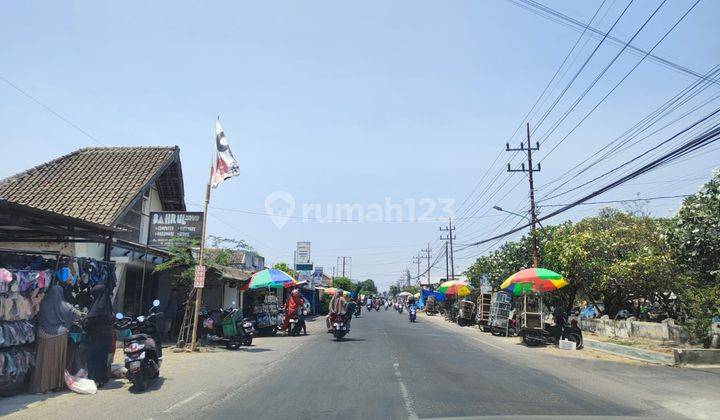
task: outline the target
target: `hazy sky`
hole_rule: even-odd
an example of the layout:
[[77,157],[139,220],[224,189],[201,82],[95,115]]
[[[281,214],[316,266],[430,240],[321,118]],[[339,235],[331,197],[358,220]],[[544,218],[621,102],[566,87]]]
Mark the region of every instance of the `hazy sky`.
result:
[[[0,75],[78,127],[73,127],[0,80],[0,141],[4,162],[0,169],[1,178],[85,146],[180,145],[188,208],[198,210],[207,180],[214,117],[219,114],[243,173],[213,192],[209,232],[246,240],[271,261],[291,261],[296,240],[312,240],[314,261],[330,272],[338,255],[353,256],[353,278],[372,278],[385,286],[396,280],[422,246],[439,250],[439,222],[407,223],[323,223],[301,218],[303,205],[318,205],[322,216],[339,205],[357,205],[368,213],[376,202],[387,212],[386,200],[403,206],[403,218],[408,218],[406,200],[424,201],[417,212],[439,203],[431,217],[440,217],[440,199],[454,199],[458,208],[500,152],[578,38],[580,31],[534,14],[507,1],[273,1],[227,2],[4,2],[0,14]],[[535,178],[543,198],[547,183],[632,126],[638,120],[696,79],[647,59],[592,115],[545,160],[544,156],[640,58],[625,52],[541,148],[542,172]],[[521,174],[503,174],[500,161],[460,211],[471,209],[456,231],[458,244],[481,240],[518,222],[493,211],[493,204],[520,211],[527,209],[527,185]],[[705,0],[656,49],[653,53],[701,74],[720,62],[720,2]],[[690,160],[639,178],[625,187],[598,197],[596,201],[692,193],[720,159],[716,148]],[[539,140],[619,51],[617,43],[605,42],[536,134]],[[669,0],[632,43],[641,48],[650,48],[693,3],[687,0]],[[589,179],[660,141],[718,105],[717,100],[589,173]],[[611,34],[628,40],[660,2],[635,0]],[[279,230],[265,214],[267,196],[276,191],[288,192],[295,200],[295,217]],[[579,44],[568,71],[539,109],[546,110],[601,39],[586,37]],[[587,23],[602,2],[547,2],[548,6]],[[607,30],[627,4],[626,0],[606,0],[593,25]],[[681,199],[651,201],[647,209],[658,215],[671,215]],[[458,273],[488,246],[458,252]],[[579,207],[554,221],[596,213],[599,205]],[[718,87],[710,87],[694,104],[720,93]],[[507,177],[511,180],[493,197],[494,187]],[[501,176],[486,194],[480,194],[495,175]],[[432,274],[444,276],[444,262]]]

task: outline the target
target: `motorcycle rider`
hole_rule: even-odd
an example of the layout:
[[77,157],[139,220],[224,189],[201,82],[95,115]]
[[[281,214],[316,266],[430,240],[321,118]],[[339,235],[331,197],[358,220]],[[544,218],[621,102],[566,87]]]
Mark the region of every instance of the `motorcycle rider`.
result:
[[347,303],[342,294],[342,292],[337,292],[333,297],[330,302],[328,307],[329,313],[326,318],[326,322],[328,333],[332,333],[332,323],[331,321],[332,317],[338,315],[345,316],[347,312]]
[[283,325],[283,330],[288,331],[290,317],[292,314],[296,314],[300,317],[302,315],[301,312],[305,302],[303,298],[300,294],[299,289],[295,288],[292,291],[288,300],[286,303],[285,315]]

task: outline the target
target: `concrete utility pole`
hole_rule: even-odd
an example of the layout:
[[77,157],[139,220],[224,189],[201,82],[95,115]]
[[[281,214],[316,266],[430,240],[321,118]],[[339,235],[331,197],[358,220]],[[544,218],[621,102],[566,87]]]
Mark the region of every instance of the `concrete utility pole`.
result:
[[455,279],[454,268],[454,261],[453,244],[453,240],[456,239],[454,232],[455,228],[452,224],[451,218],[448,218],[448,227],[440,227],[440,231],[448,232],[447,236],[443,236],[442,233],[439,239],[449,241],[450,255],[450,267],[451,279]]
[[431,253],[432,249],[430,248],[430,244],[428,241],[428,245],[427,248],[422,250],[422,252],[426,255],[423,255],[423,258],[427,259],[427,272],[428,286],[431,287],[430,273],[431,265],[430,261],[431,259]]
[[[421,276],[420,269],[420,264],[423,258],[424,258],[422,254],[420,253],[416,256],[412,258],[412,262],[417,263],[417,267],[418,273],[417,275],[418,283],[420,283],[420,274]],[[410,286],[411,285],[408,278],[408,286]]]
[[449,260],[448,247],[448,243],[446,240],[445,245],[445,250],[446,268],[446,282],[449,278]]
[[534,194],[534,186],[533,173],[541,171],[540,163],[538,163],[536,168],[533,167],[532,158],[532,151],[538,151],[540,147],[539,142],[536,142],[535,148],[531,146],[529,123],[526,123],[527,141],[527,149],[523,143],[521,143],[519,148],[510,148],[509,143],[506,143],[506,151],[518,151],[527,152],[527,156],[528,168],[525,167],[525,163],[521,163],[521,169],[512,169],[509,162],[507,170],[509,172],[527,172],[529,181],[530,195],[531,230],[533,267],[538,268],[539,260],[538,250],[536,230],[537,218]]

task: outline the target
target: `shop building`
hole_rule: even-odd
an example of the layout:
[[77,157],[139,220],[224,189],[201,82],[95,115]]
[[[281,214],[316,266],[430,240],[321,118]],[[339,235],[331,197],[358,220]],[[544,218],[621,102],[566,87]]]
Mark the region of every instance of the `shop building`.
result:
[[175,281],[172,273],[153,273],[154,266],[170,257],[165,250],[148,246],[150,211],[185,211],[183,181],[179,147],[105,147],[81,149],[0,181],[0,246],[4,251],[48,253],[71,257],[84,257],[106,262],[113,262],[117,284],[112,303],[117,311],[137,313],[156,297],[166,302]]

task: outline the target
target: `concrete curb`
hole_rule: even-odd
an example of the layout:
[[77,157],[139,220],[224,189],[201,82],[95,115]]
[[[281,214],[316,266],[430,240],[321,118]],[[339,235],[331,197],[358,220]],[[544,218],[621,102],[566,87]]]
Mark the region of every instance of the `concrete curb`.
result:
[[720,365],[720,349],[674,349],[674,357],[676,362],[681,365],[696,366],[716,366]]
[[640,349],[611,343],[592,340],[584,339],[584,343],[585,347],[600,351],[601,351],[645,362],[658,364],[673,365],[675,364],[675,358],[673,355],[647,350]]

